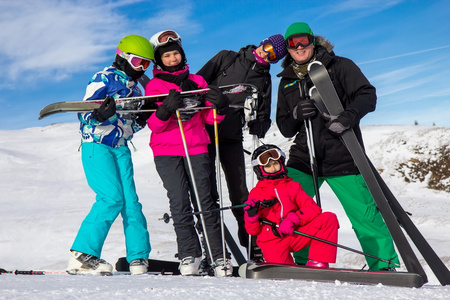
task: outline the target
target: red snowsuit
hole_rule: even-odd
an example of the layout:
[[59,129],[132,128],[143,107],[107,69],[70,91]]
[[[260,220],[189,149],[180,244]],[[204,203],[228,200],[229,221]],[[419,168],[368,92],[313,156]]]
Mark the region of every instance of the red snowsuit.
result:
[[[260,201],[274,199],[279,200],[276,204],[267,208],[260,207],[258,212],[259,218],[265,218],[279,225],[289,212],[295,212],[300,219],[300,224],[294,230],[311,235],[337,244],[339,223],[335,214],[330,212],[322,212],[321,208],[305,193],[300,184],[292,180],[292,178],[286,176],[281,179],[263,179],[258,182],[255,188],[252,189],[249,195],[249,199],[254,199]],[[282,239],[274,235],[271,226],[257,222],[250,223],[246,219],[245,228],[250,235],[257,235],[257,245],[261,248],[265,261],[273,263],[294,264],[294,261],[290,253],[298,251],[310,245],[309,259],[320,262],[335,263],[337,250],[336,246],[333,246],[295,233],[291,236],[284,236]]]

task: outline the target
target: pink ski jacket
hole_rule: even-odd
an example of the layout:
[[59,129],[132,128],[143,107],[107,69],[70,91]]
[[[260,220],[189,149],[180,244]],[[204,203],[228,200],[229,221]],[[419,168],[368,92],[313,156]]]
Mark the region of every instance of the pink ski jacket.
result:
[[[260,207],[258,213],[260,218],[265,218],[278,224],[286,217],[289,212],[295,212],[300,219],[300,227],[310,222],[322,212],[321,208],[316,204],[312,198],[308,196],[299,183],[292,180],[292,178],[286,176],[281,179],[264,179],[259,181],[254,188],[250,191],[248,199],[253,199],[262,201],[265,200],[277,199],[279,201],[274,205],[267,208]],[[247,232],[251,235],[258,235],[264,227],[270,227],[269,225],[261,224],[257,222],[252,223],[246,222],[245,225]],[[278,239],[270,230],[266,230],[271,233],[264,236],[269,239]],[[258,240],[262,238],[262,236],[258,236]]]
[[[147,121],[148,126],[151,130],[150,145],[154,156],[186,156],[183,144],[182,137],[175,113],[166,121],[160,120],[154,112]],[[208,134],[205,128],[205,123],[210,124],[214,124],[213,113],[213,109],[205,109],[199,111],[188,121],[182,123],[187,145],[189,151],[189,155],[196,155],[208,152],[207,145],[211,142]],[[181,89],[174,83],[166,81],[154,76],[164,71],[160,70],[155,66],[153,70],[154,78],[150,80],[145,89],[145,95],[150,95],[165,94],[169,93],[170,89],[175,89],[181,92]],[[193,74],[189,74],[188,78],[198,84],[200,88],[207,88],[208,84],[201,76]],[[184,70],[178,71],[170,74],[179,75],[188,70],[188,66]],[[217,115],[217,122],[221,122],[225,116]],[[212,105],[210,101],[206,101],[205,105]],[[159,105],[162,103],[156,103]]]

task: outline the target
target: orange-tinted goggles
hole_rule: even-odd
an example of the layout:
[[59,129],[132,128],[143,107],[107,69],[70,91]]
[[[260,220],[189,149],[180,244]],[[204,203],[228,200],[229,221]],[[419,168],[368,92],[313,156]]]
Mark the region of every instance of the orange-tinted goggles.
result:
[[272,44],[268,41],[265,41],[262,46],[262,50],[267,53],[268,53],[268,55],[267,59],[272,62],[277,60],[277,55],[274,49]]

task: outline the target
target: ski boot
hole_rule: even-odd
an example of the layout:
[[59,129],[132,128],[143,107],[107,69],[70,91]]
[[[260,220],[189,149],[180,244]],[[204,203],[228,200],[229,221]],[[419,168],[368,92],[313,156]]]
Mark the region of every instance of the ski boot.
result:
[[311,261],[310,258],[306,264],[307,267],[325,268],[329,268],[329,264],[328,263],[320,262],[319,262],[312,260]]
[[189,256],[182,259],[179,268],[181,275],[186,276],[195,275],[199,275],[199,268],[201,261],[201,257],[197,257]]
[[71,275],[84,275],[88,274],[95,275],[104,275],[108,276],[112,275],[113,268],[111,264],[108,263],[104,260],[91,255],[76,251],[71,251],[71,255],[69,261],[66,272]]
[[147,273],[148,267],[148,260],[146,259],[134,259],[136,260],[132,260],[129,265],[129,269],[132,275],[138,275]]

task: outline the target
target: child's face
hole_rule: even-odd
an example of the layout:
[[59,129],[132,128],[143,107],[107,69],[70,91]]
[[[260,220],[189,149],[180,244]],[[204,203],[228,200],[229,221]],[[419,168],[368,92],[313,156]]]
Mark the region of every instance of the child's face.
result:
[[161,59],[162,63],[166,66],[171,67],[169,66],[174,66],[178,65],[181,61],[182,60],[182,56],[180,52],[177,50],[172,50],[174,51],[169,51],[162,54]]
[[266,166],[263,166],[263,168],[265,172],[270,174],[275,173],[281,170],[281,165],[279,161],[277,160],[268,159],[270,160]]

